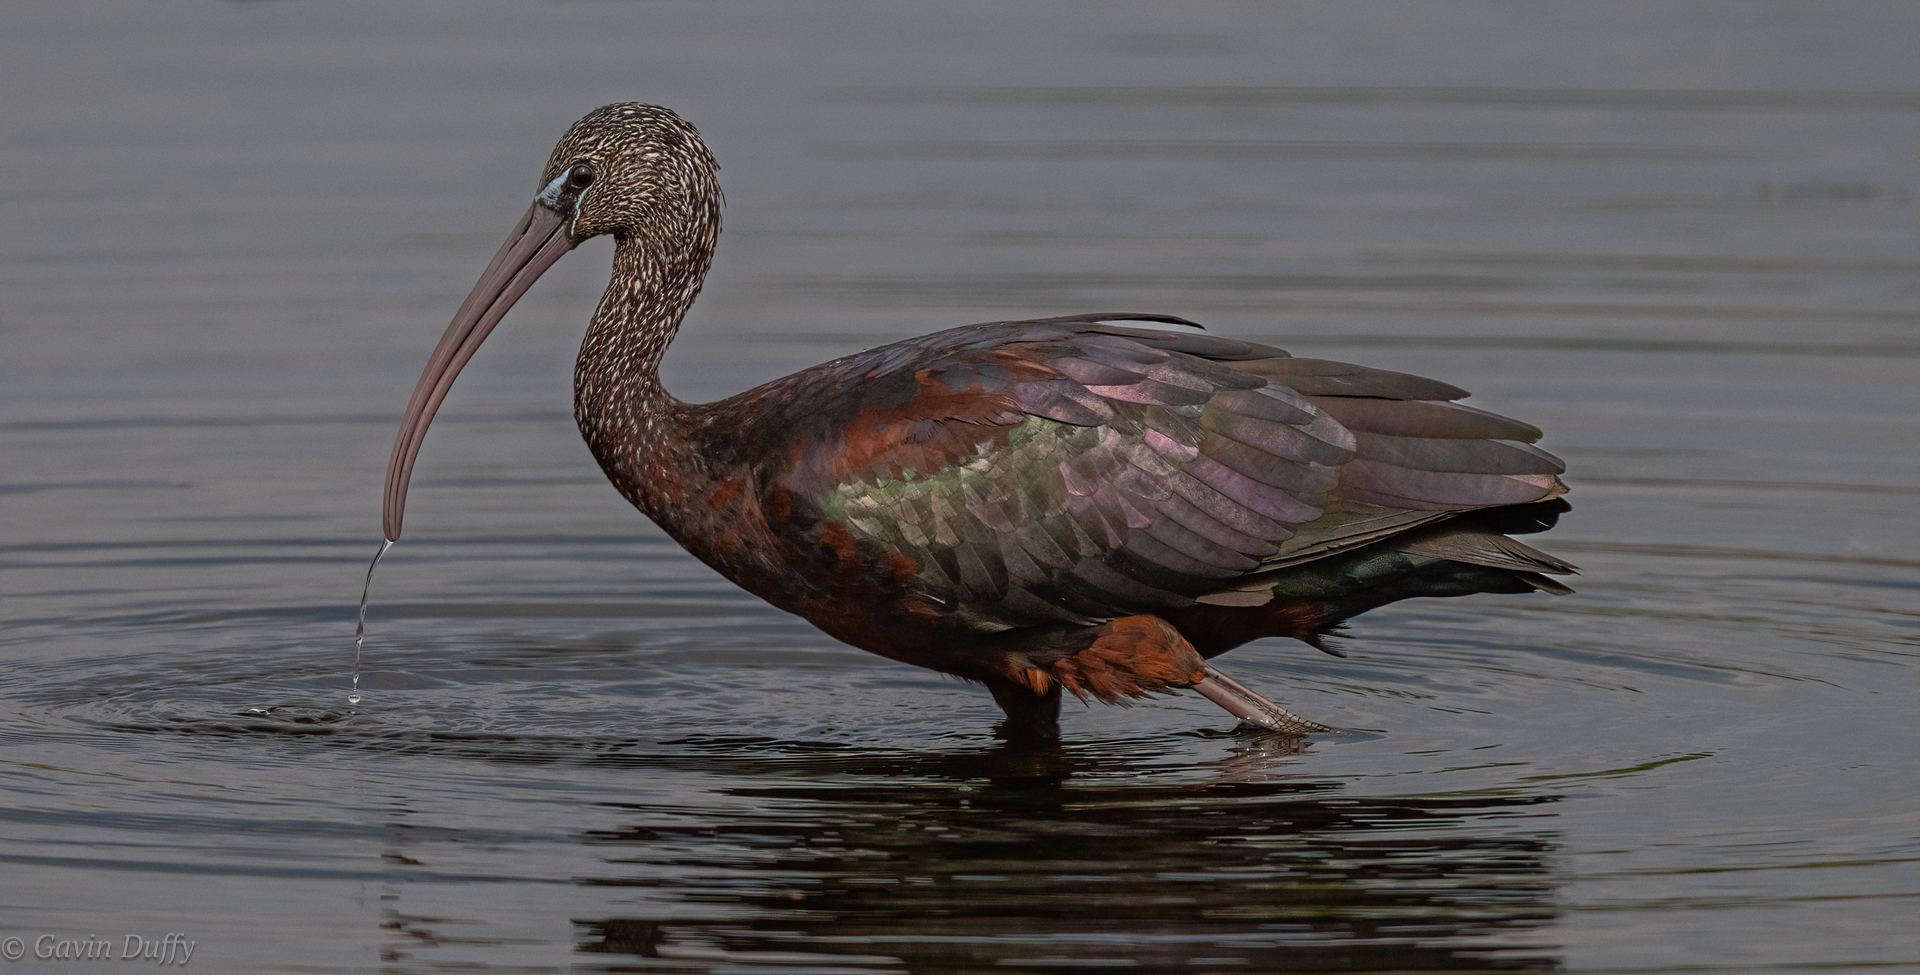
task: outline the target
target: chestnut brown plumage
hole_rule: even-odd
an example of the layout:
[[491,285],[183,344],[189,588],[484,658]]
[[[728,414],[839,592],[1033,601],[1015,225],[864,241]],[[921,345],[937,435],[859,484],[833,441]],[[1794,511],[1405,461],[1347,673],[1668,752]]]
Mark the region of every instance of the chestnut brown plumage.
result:
[[1320,729],[1222,675],[1205,660],[1256,638],[1284,635],[1327,650],[1323,637],[1351,616],[1404,597],[1570,590],[1546,577],[1574,569],[1506,536],[1547,529],[1565,507],[1561,461],[1535,447],[1537,428],[1455,403],[1466,391],[1422,377],[1309,358],[1251,342],[1114,323],[1193,324],[1168,315],[1108,313],[965,326],[847,356],[713,404],[682,404],[660,385],[659,362],[705,279],[720,228],[716,164],[692,127],[662,107],[617,103],[592,112],[568,130],[547,162],[538,196],[452,322],[418,384],[393,450],[385,488],[385,538],[398,538],[409,476],[428,424],[459,370],[530,283],[581,240],[608,233],[616,240],[612,277],[584,340],[575,374],[575,420],[613,486],[690,552],[745,589],[857,648],[985,684],[1006,713],[1009,736],[1056,737],[1061,690],[1111,703],[1191,687],[1253,725],[1296,734]]

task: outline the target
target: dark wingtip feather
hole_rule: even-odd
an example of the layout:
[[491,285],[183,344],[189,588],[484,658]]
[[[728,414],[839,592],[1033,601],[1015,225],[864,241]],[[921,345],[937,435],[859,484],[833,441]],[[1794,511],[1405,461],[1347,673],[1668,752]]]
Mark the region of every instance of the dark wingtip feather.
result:
[[1547,593],[1551,595],[1569,595],[1575,593],[1574,589],[1564,584],[1538,573],[1530,572],[1513,572],[1514,576],[1538,591]]
[[1329,655],[1340,658],[1346,658],[1349,653],[1331,641],[1343,636],[1346,628],[1344,620],[1322,624],[1316,631],[1299,638],[1311,647]]
[[1155,313],[1121,312],[1099,312],[1032,320],[1035,324],[1070,324],[1079,323],[1094,324],[1113,321],[1138,321],[1187,326],[1205,331],[1204,326],[1190,320],[1177,316]]
[[1504,535],[1539,533],[1554,528],[1561,514],[1571,510],[1571,504],[1558,497],[1543,501],[1467,512],[1463,517],[1477,523],[1491,531]]

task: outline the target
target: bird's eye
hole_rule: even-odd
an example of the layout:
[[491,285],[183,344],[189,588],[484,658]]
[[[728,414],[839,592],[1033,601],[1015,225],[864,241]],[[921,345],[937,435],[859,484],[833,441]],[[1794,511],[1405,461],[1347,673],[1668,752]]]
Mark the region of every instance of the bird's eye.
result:
[[584,165],[577,165],[568,172],[566,179],[566,185],[569,190],[580,191],[591,186],[595,178],[592,169]]

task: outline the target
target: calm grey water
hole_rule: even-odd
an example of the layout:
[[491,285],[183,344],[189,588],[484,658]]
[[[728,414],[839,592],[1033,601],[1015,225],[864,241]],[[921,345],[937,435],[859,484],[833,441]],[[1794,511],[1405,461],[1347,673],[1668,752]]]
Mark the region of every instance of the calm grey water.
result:
[[[0,14],[0,600],[0,931],[27,954],[0,972],[132,971],[127,938],[192,942],[185,968],[204,972],[985,972],[1117,967],[1146,972],[1338,971],[1805,972],[1917,969],[1916,402],[1917,8],[1908,2],[872,3],[377,3],[10,0]],[[622,98],[667,103],[702,127],[720,160],[730,208],[715,274],[668,366],[670,387],[709,400],[856,348],[966,322],[1105,309],[1168,311],[1299,352],[1430,374],[1475,390],[1475,404],[1535,421],[1570,464],[1576,510],[1542,545],[1583,565],[1578,595],[1407,602],[1361,619],[1344,661],[1278,642],[1234,652],[1226,669],[1317,720],[1370,733],[1290,747],[1242,732],[1198,697],[1075,711],[1058,754],[1003,752],[984,692],[852,651],[738,592],[675,547],[606,488],[569,422],[570,358],[606,272],[607,245],[583,246],[525,300],[460,381],[425,447],[404,539],[375,577],[364,702],[346,705],[354,600],[377,538],[380,475],[400,409],[434,339],[527,200],[553,138],[588,108]]]

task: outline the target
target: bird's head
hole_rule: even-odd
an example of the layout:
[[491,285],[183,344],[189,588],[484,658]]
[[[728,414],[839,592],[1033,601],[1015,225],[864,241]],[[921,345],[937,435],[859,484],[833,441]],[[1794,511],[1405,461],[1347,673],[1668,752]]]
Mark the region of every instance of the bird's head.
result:
[[698,237],[714,216],[719,200],[715,162],[694,128],[668,109],[636,103],[619,103],[600,108],[576,122],[558,142],[543,172],[536,204],[549,209],[564,219],[566,235],[575,243],[604,234],[641,241],[655,248],[673,248],[678,242]]
[[670,281],[686,303],[697,290],[717,238],[719,197],[715,161],[692,126],[662,107],[620,102],[595,110],[571,126],[548,159],[536,197],[461,306],[431,357],[411,398],[390,458],[385,487],[384,535],[390,541],[398,538],[411,471],[431,419],[458,374],[496,324],[543,273],[582,240],[609,234],[639,263],[632,280],[660,288]]

